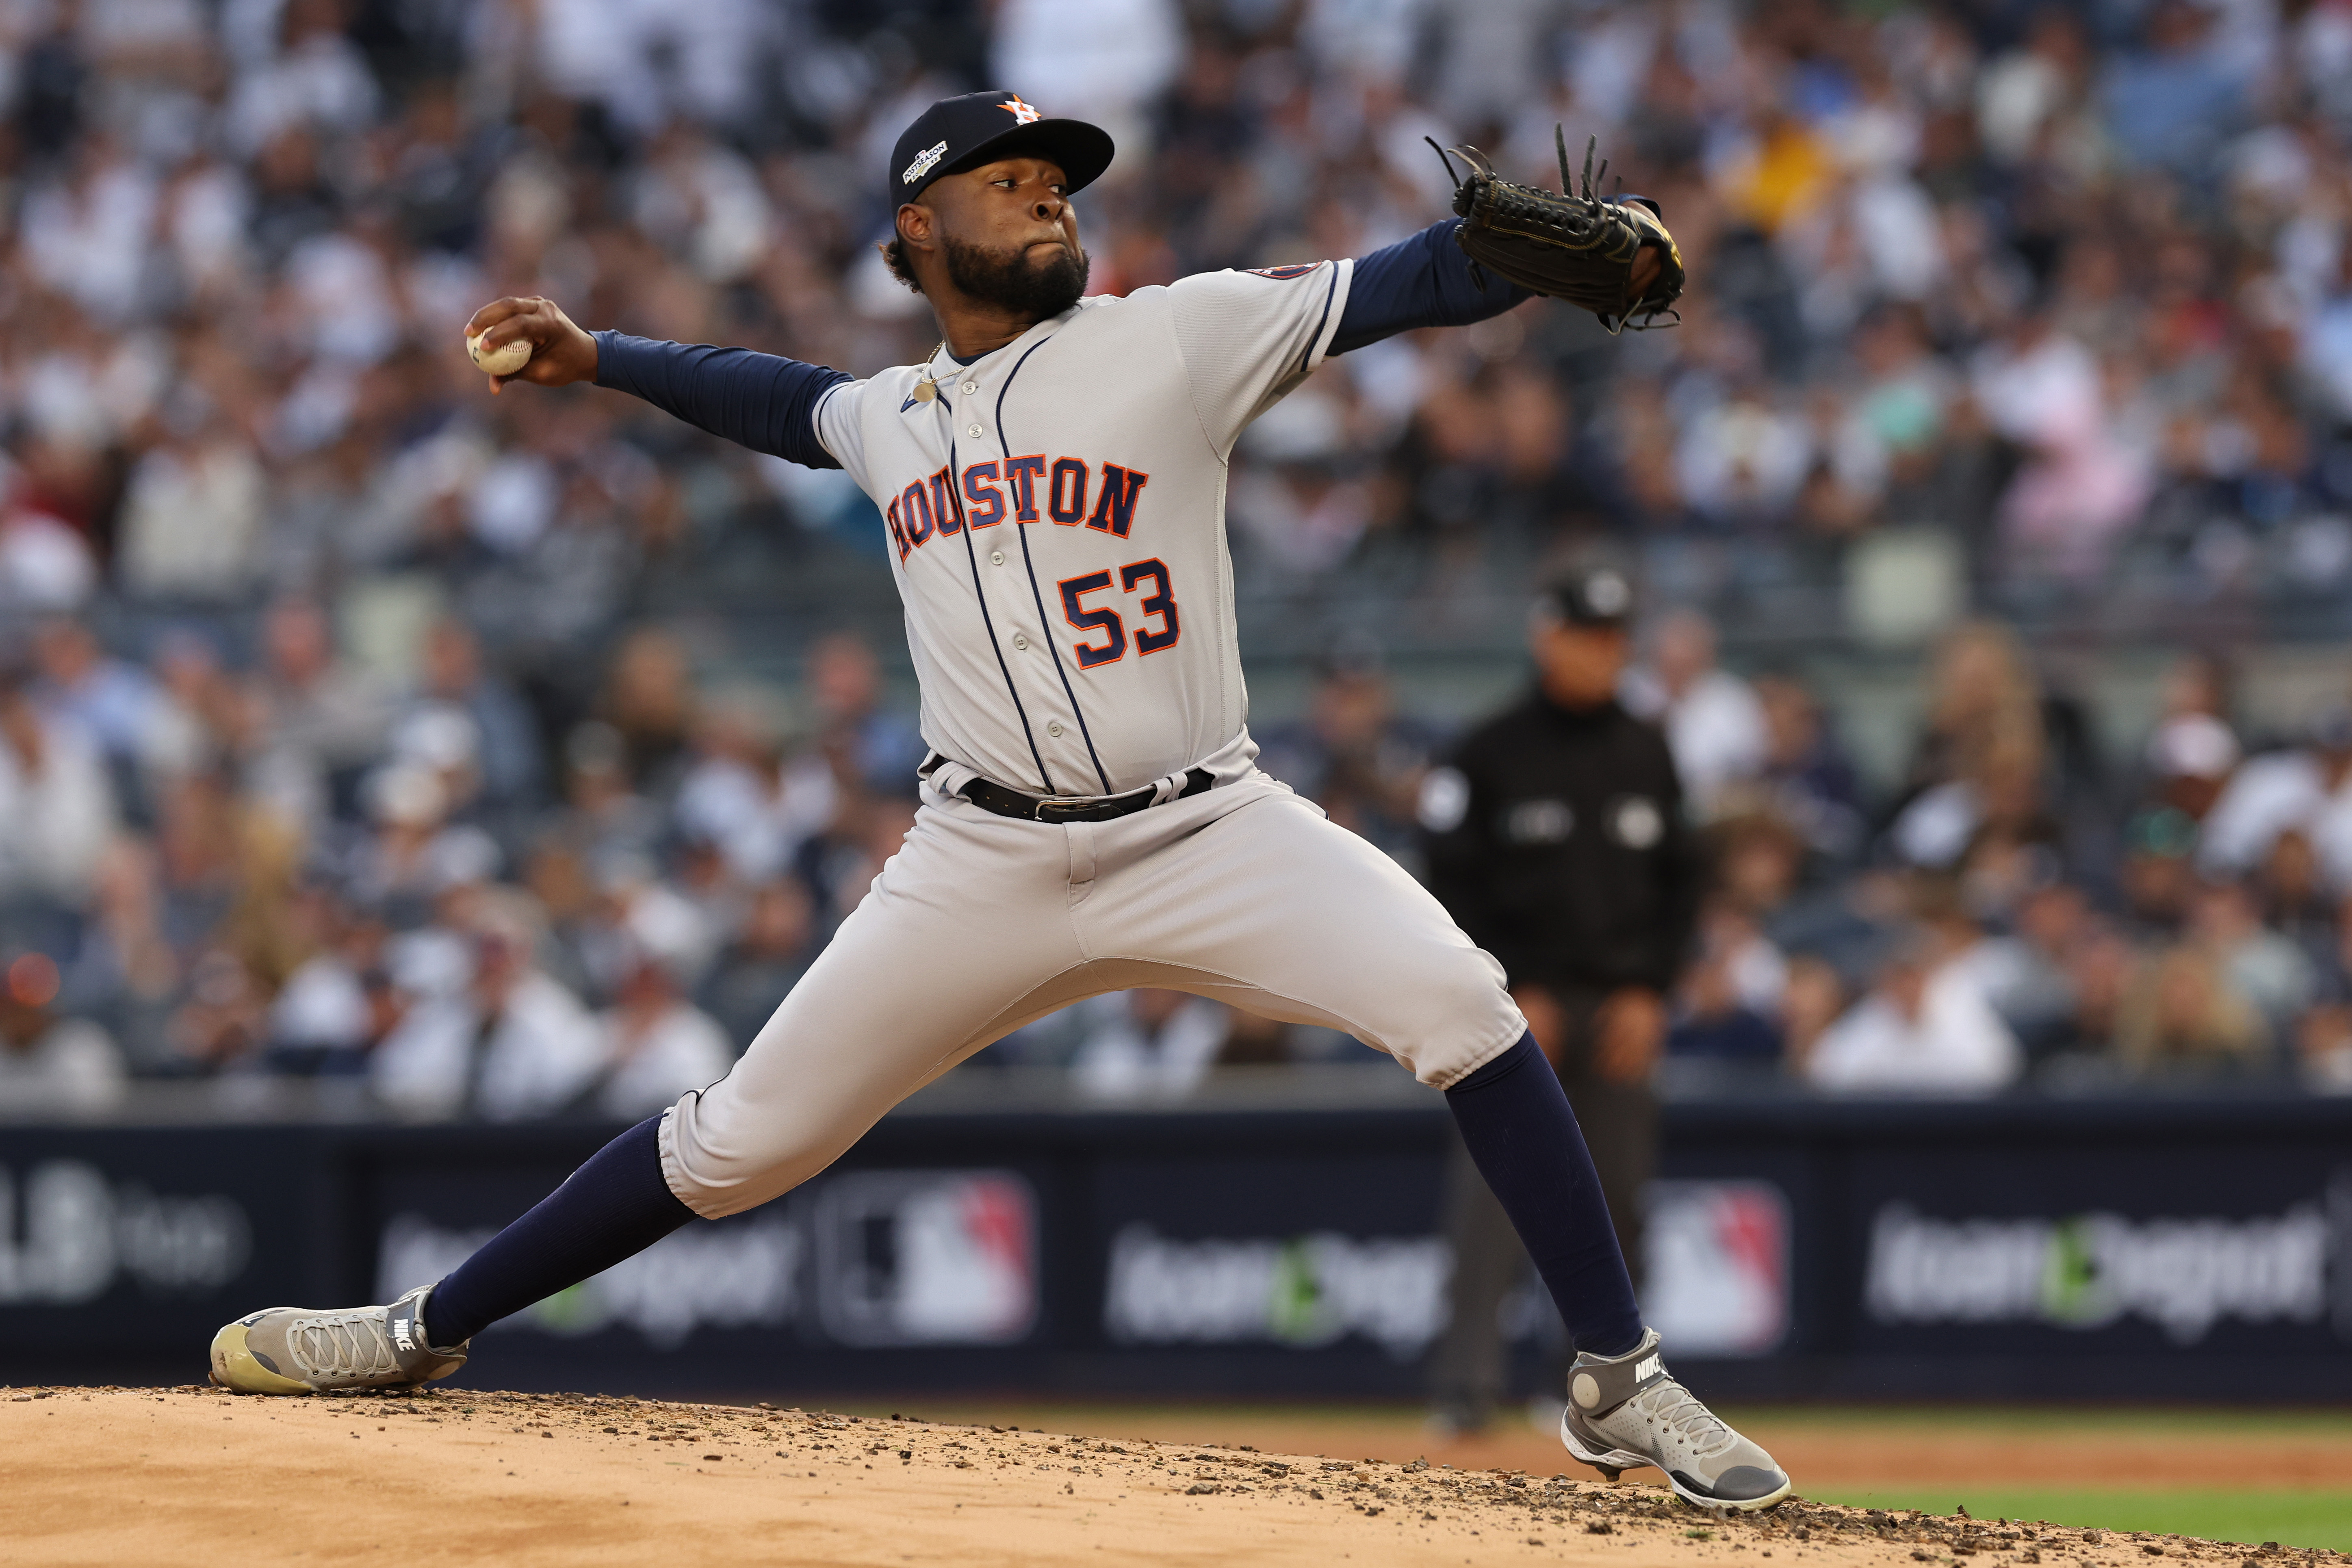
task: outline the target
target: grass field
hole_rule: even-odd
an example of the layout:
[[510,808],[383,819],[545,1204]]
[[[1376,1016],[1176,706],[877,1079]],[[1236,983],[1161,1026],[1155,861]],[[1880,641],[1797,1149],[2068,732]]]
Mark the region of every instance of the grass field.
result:
[[[1775,1451],[1808,1499],[1859,1506],[1999,1518],[2352,1552],[2352,1413],[1998,1407],[1751,1407],[1725,1410],[1727,1417]],[[1473,1438],[1439,1439],[1426,1429],[1419,1407],[1400,1405],[1186,1405],[956,1401],[908,1410],[927,1417],[1175,1442],[1224,1442],[1335,1458],[1407,1460],[1418,1457],[1466,1468],[1506,1468],[1591,1476],[1568,1460],[1552,1436],[1514,1417]],[[903,1404],[841,1406],[885,1415]]]
[[[1806,1495],[1856,1506],[1921,1509],[1946,1515],[1963,1504],[1971,1514],[2292,1546],[2352,1550],[2352,1415],[2334,1412],[1957,1409],[1937,1410],[1762,1410],[1736,1412],[1734,1417],[1801,1448],[1826,1440],[1860,1440],[1918,1469],[1923,1447],[1951,1458],[1955,1478],[1872,1476],[1857,1483],[1843,1477],[1885,1468],[1863,1455],[1831,1455],[1825,1484],[1807,1485]],[[1998,1449],[2013,1444],[2022,1448],[2017,1482],[2005,1479]]]
[[1948,1515],[1960,1501],[1978,1518],[2000,1517],[2105,1529],[2194,1535],[2214,1540],[2352,1550],[2352,1488],[2332,1491],[2294,1489],[2137,1489],[2081,1486],[1963,1488],[1964,1499],[1951,1496],[1954,1487],[1916,1486],[1809,1488],[1805,1495],[1822,1500],[1871,1508],[1914,1509]]

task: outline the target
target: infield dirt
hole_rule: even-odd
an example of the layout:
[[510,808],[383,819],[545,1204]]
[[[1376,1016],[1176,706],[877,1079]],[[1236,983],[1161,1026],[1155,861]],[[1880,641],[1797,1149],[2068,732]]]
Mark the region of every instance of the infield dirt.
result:
[[1507,1470],[1296,1457],[1205,1444],[1092,1437],[789,1410],[468,1392],[285,1399],[236,1396],[214,1389],[57,1389],[0,1393],[0,1564],[353,1563],[549,1564],[1062,1564],[1119,1563],[1432,1564],[1556,1562],[1639,1568],[1783,1561],[1811,1568],[1928,1563],[2110,1568],[2162,1558],[2212,1564],[2342,1563],[2335,1553],[2254,1552],[2182,1540],[1852,1510],[1797,1500],[1764,1515],[1720,1519],[1686,1507],[1658,1487]]

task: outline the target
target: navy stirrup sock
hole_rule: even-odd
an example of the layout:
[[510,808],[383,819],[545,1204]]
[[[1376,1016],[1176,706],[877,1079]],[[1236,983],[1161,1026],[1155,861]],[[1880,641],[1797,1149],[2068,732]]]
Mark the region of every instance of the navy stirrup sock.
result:
[[[1445,1093],[1470,1154],[1520,1236],[1580,1349],[1612,1356],[1633,1348],[1643,1335],[1640,1315],[1589,1152],[1562,1089],[1529,1035]],[[436,1286],[426,1302],[425,1326],[433,1345],[455,1347],[495,1321],[633,1256],[697,1216],[669,1191],[659,1164],[656,1116],[629,1130],[595,1154],[551,1195],[503,1230]]]
[[453,1349],[493,1322],[585,1279],[643,1250],[698,1216],[669,1190],[662,1172],[656,1138],[661,1117],[656,1114],[612,1141],[574,1172],[558,1189],[485,1244],[431,1291],[423,1314],[430,1344]]
[[1589,1150],[1558,1078],[1529,1034],[1444,1093],[1473,1161],[1507,1215],[1538,1270],[1579,1350],[1605,1357],[1633,1350],[1643,1335],[1641,1315]]

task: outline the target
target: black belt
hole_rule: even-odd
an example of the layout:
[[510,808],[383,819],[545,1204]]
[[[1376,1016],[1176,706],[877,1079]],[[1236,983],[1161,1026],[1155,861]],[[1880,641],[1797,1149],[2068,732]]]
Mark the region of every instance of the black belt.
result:
[[[997,816],[1047,823],[1097,822],[1117,819],[1149,808],[1155,804],[1156,785],[1106,799],[1088,802],[1065,801],[1033,797],[975,776],[957,792],[965,799]],[[1183,786],[1173,798],[1187,798],[1205,792],[1214,785],[1213,774],[1197,766],[1187,771]]]

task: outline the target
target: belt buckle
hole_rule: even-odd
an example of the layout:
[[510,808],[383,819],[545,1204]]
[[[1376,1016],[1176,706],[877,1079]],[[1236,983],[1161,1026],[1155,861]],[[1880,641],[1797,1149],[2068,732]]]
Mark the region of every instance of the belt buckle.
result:
[[1076,803],[1039,798],[1033,808],[1036,819],[1042,822],[1056,822],[1069,820],[1087,808]]

